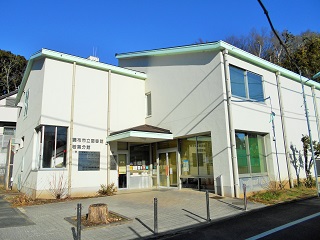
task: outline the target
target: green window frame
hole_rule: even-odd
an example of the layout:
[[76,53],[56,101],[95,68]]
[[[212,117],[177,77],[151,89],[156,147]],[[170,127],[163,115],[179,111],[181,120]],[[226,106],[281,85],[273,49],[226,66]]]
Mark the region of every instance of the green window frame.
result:
[[266,157],[265,142],[265,136],[261,134],[254,133],[236,132],[235,136],[236,138],[236,148],[237,152],[238,170],[239,174],[260,174],[267,173]]
[[237,96],[243,98],[259,102],[263,102],[264,101],[263,80],[262,76],[236,67],[230,65],[229,68],[230,72],[231,90],[233,96]]

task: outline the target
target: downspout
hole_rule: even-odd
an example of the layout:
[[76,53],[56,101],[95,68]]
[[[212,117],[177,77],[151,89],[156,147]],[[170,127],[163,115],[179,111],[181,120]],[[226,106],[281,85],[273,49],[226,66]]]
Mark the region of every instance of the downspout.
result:
[[312,92],[313,102],[315,114],[317,127],[318,135],[318,142],[320,142],[320,130],[319,117],[319,113],[317,103],[315,91],[315,87],[313,84],[312,88]]
[[287,168],[289,180],[290,189],[291,188],[295,187],[294,186],[293,182],[291,169],[290,162],[290,153],[288,143],[286,127],[285,120],[283,103],[282,96],[281,87],[280,72],[276,72],[277,89],[278,93],[278,97],[280,109],[281,122],[282,126],[283,141],[284,141],[285,152]]
[[[109,70],[108,73],[108,89],[107,106],[107,138],[109,137],[110,133],[110,114],[111,96],[110,98],[111,90],[111,70]],[[111,184],[110,183],[110,142],[108,142],[107,145],[107,180],[107,185]]]
[[76,62],[74,62],[73,65],[72,83],[71,102],[71,113],[70,120],[69,145],[69,151],[68,170],[68,195],[71,196],[71,192],[72,168],[72,149],[73,137],[74,119],[74,104],[75,86],[76,67]]
[[231,95],[230,76],[228,58],[228,51],[226,48],[223,52],[224,67],[225,73],[226,94],[227,100],[228,121],[230,138],[231,155],[232,161],[233,179],[234,183],[234,187],[235,197],[239,197],[240,196],[239,191],[240,193],[239,184],[239,176],[237,164],[236,151],[236,147],[235,132],[233,124],[233,119],[231,101],[232,93]]

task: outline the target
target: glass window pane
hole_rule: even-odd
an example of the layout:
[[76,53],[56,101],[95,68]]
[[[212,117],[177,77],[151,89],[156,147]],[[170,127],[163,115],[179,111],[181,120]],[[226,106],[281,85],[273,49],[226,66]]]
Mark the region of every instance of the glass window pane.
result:
[[117,142],[117,149],[120,150],[128,150],[128,143],[126,142]]
[[251,169],[252,173],[260,173],[261,171],[260,161],[260,157],[258,143],[257,135],[255,134],[248,134],[249,147],[250,151],[250,159]]
[[151,93],[147,93],[149,94],[146,94],[146,115],[149,116],[152,114],[151,101]]
[[232,95],[238,96],[246,98],[247,97],[246,94],[245,84],[244,77],[244,71],[240,69],[230,66],[230,75],[231,87]]
[[57,127],[57,133],[56,152],[56,157],[54,163],[54,167],[57,168],[65,167],[66,165],[66,158],[67,140],[67,128],[65,127]]
[[168,140],[170,141],[158,142],[157,144],[157,148],[160,149],[176,148],[177,146],[177,140]]
[[211,137],[209,136],[199,136],[198,138],[197,136],[198,149],[199,169],[199,175],[202,176],[213,176],[213,171],[212,152]]
[[181,170],[182,176],[186,176],[190,175],[193,176],[197,176],[198,174],[197,164],[196,151],[196,138],[194,137],[195,138],[182,139],[181,142],[181,160],[182,162],[181,167],[182,169]]
[[150,162],[150,149],[149,144],[144,144],[146,145],[140,145],[130,146],[130,174],[133,175],[142,175],[146,173],[149,173],[150,169],[149,170]]
[[259,135],[257,136],[258,142],[259,154],[260,164],[260,168],[261,172],[267,172],[266,158],[265,149],[264,136]]
[[263,89],[262,84],[262,77],[256,74],[254,74],[250,72],[247,73],[249,92],[249,98],[252,99],[259,101],[264,101]]
[[52,166],[52,160],[54,156],[55,152],[55,127],[51,126],[45,126],[44,129],[44,133],[43,154],[43,158],[42,167],[45,168],[51,168]]
[[245,139],[245,134],[243,133],[237,133],[235,134],[236,140],[237,159],[238,163],[238,170],[239,174],[245,174],[250,173],[247,158],[246,146]]

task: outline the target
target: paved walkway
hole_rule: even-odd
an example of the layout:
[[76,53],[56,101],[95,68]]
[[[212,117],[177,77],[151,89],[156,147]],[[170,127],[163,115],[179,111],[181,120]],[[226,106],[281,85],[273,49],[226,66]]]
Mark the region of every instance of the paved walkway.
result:
[[[166,232],[186,228],[205,223],[207,218],[205,199],[205,192],[201,192],[187,189],[183,190],[166,190],[132,191],[121,190],[116,196],[84,199],[71,201],[19,208],[22,213],[26,215],[27,220],[33,222],[34,225],[16,227],[12,226],[8,227],[0,228],[0,240],[12,240],[19,239],[28,240],[75,239],[71,229],[75,227],[65,220],[66,217],[76,216],[76,209],[77,203],[82,203],[83,209],[82,214],[87,213],[89,205],[95,203],[104,203],[108,204],[108,209],[132,219],[130,222],[115,226],[102,227],[91,229],[86,229],[81,232],[81,240],[108,239],[126,239],[147,238],[153,236],[154,223],[153,222],[153,205],[154,197],[158,198],[158,231],[160,234]],[[219,199],[216,195],[210,193],[210,218],[214,220],[243,213],[243,201],[238,199],[228,198]],[[248,203],[248,210],[264,207],[263,205],[251,203]]]

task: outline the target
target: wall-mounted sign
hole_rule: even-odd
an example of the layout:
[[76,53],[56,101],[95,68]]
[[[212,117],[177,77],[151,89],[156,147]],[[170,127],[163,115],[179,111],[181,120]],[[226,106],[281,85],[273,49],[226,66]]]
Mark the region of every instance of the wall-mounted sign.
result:
[[92,145],[98,144],[102,144],[104,143],[103,139],[89,138],[73,138],[72,141],[73,142],[72,147],[73,150],[90,150]]
[[78,171],[99,171],[100,169],[100,152],[99,152],[80,151],[79,150],[78,163]]

